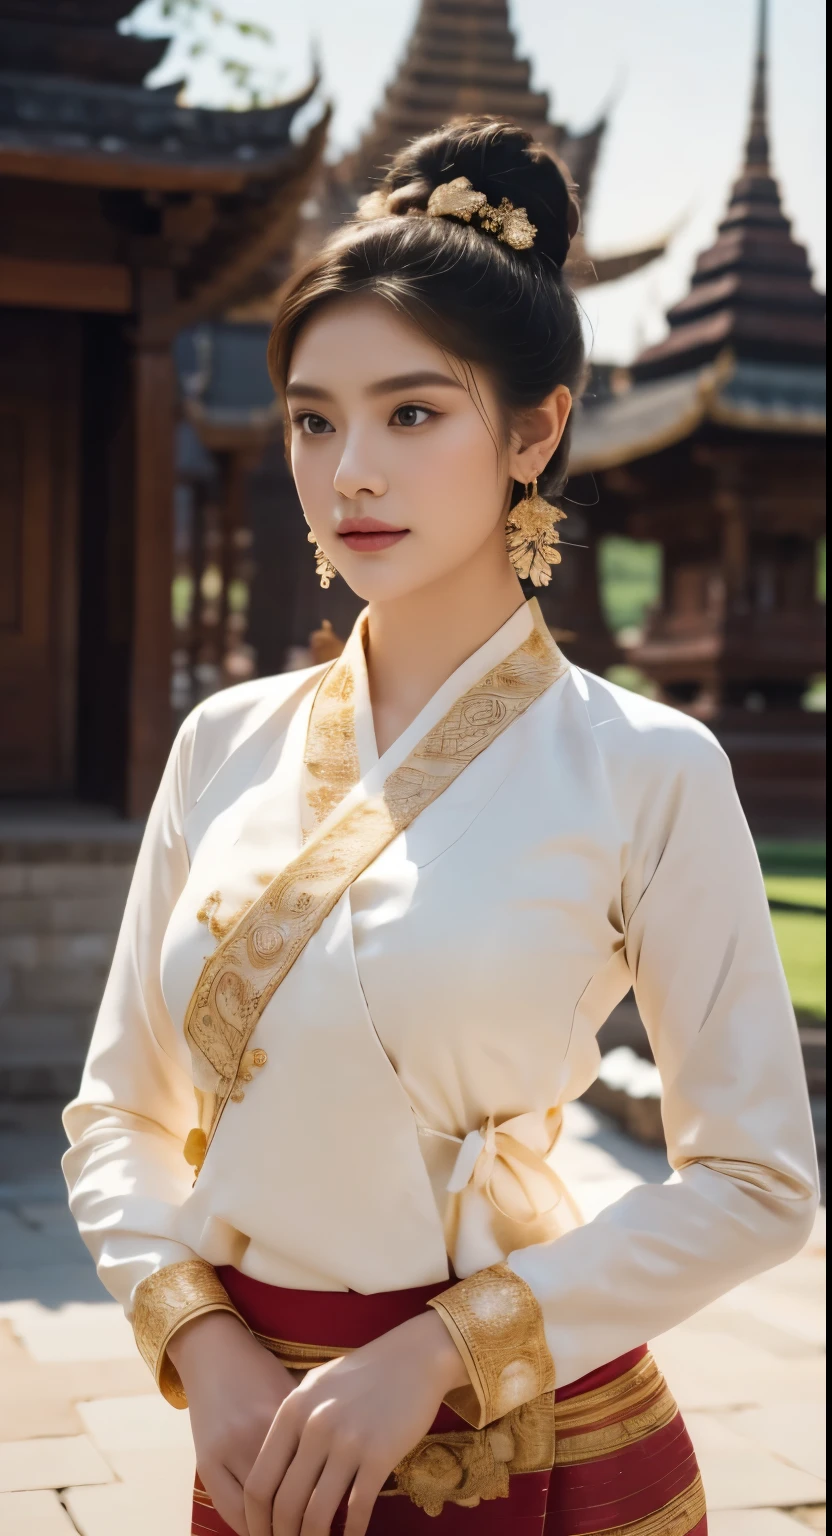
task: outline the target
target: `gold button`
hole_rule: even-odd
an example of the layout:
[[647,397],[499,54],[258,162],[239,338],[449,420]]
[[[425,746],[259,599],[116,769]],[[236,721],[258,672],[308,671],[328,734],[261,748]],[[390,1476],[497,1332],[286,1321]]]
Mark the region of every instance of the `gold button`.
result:
[[207,1153],[207,1135],[202,1129],[197,1127],[189,1132],[184,1145],[183,1154],[187,1163],[195,1169],[197,1173],[201,1170]]

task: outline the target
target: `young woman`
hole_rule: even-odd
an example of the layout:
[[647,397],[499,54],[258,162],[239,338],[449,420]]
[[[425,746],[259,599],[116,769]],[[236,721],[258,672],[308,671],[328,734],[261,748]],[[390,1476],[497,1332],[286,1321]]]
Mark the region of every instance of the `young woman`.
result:
[[[238,686],[208,699],[180,730],[147,830],[79,1098],[66,1111],[71,1204],[106,1285],[131,1315],[139,1347],[169,1402],[190,1408],[198,1465],[193,1530],[246,1536],[523,1535],[704,1536],[707,1515],[694,1455],[675,1403],[643,1343],[806,1241],[816,1203],[816,1168],[801,1056],[754,850],[721,748],[698,722],[570,667],[517,580],[545,581],[557,556],[554,497],[566,484],[570,410],[585,367],[578,307],[561,273],[579,217],[560,169],[512,124],[473,121],[453,125],[402,152],[379,195],[286,287],[271,344],[272,375],[286,405],[292,467],[324,585],[337,574],[369,603],[340,658],[320,668]],[[664,1080],[664,1117],[673,1176],[667,1185],[638,1187],[585,1226],[557,1172],[562,1106],[585,1091],[598,1069],[597,1030],[632,985]]]

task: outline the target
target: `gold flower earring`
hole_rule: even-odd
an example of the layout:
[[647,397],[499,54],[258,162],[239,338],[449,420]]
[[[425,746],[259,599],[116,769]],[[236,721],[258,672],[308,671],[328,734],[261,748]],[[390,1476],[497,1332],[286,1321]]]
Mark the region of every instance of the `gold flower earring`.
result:
[[318,546],[315,534],[310,531],[307,536],[308,542],[316,546],[315,550],[316,572],[322,589],[328,589],[332,581],[337,575],[336,569],[322,549]]
[[535,587],[548,585],[551,578],[551,566],[561,562],[561,553],[557,547],[559,535],[554,525],[567,516],[563,511],[547,502],[538,492],[536,476],[530,489],[526,485],[526,495],[509,512],[506,524],[506,542],[508,554],[519,578],[530,579]]

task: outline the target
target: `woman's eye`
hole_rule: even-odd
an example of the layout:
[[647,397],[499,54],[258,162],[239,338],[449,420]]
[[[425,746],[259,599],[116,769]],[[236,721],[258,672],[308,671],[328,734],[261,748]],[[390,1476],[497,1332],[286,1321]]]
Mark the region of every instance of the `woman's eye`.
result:
[[303,432],[309,435],[323,435],[334,430],[327,419],[315,413],[306,412],[297,418]]
[[395,424],[404,427],[413,427],[421,425],[436,413],[426,408],[413,405],[404,405],[395,411],[392,419]]

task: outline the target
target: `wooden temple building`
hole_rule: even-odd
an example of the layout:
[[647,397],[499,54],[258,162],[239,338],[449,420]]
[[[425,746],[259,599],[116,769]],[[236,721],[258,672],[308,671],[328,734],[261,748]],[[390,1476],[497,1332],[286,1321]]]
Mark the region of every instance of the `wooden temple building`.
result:
[[274,289],[294,245],[299,213],[322,153],[326,121],[296,141],[292,121],[312,90],[272,108],[248,112],[196,110],[179,104],[177,86],[151,91],[141,81],[163,56],[168,40],[123,35],[116,25],[130,7],[121,0],[0,0],[0,691],[3,728],[0,740],[0,795],[99,803],[138,817],[148,808],[171,741],[171,595],[176,424],[181,413],[173,344],[179,334],[236,303]]
[[800,707],[814,676],[825,671],[825,607],[818,590],[819,553],[825,530],[825,298],[814,289],[805,250],[793,237],[771,166],[767,101],[766,0],[761,1],[752,104],[743,164],[713,244],[699,256],[689,291],[669,312],[666,338],[642,353],[630,371],[628,387],[583,405],[576,430],[573,473],[594,476],[602,527],[660,544],[663,556],[662,595],[629,659],[653,680],[666,700],[698,715],[714,727],[731,756],[741,795],[755,828],[777,831],[821,828],[825,780],[825,717]]

